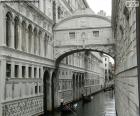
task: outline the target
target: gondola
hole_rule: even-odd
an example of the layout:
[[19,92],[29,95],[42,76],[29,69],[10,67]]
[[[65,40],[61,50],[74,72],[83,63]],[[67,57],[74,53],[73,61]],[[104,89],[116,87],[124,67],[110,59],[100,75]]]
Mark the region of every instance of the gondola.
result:
[[91,97],[89,96],[82,96],[83,103],[84,102],[91,102]]
[[72,113],[76,111],[77,107],[77,105],[68,104],[64,105],[62,103],[58,109],[60,111],[64,113]]

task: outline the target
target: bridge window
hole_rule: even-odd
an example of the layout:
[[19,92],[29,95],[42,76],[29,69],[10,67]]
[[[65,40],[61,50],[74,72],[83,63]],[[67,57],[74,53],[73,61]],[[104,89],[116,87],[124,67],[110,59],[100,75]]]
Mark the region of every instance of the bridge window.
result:
[[99,37],[99,31],[93,31],[93,36],[95,37]]
[[8,64],[7,62],[6,67],[6,75],[7,77],[11,77],[11,64]]
[[69,35],[70,39],[75,39],[75,32],[69,32]]

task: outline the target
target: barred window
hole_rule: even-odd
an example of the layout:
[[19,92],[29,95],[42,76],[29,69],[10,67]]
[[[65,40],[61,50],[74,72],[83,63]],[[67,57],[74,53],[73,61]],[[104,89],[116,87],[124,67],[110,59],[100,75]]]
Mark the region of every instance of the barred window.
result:
[[32,71],[32,67],[28,67],[29,73],[28,75],[31,79]]
[[7,77],[11,77],[11,64],[8,64],[7,62],[6,67],[6,75]]
[[69,35],[70,39],[75,39],[75,32],[69,32]]
[[95,37],[99,37],[99,31],[93,31],[93,36]]
[[37,68],[34,68],[34,78],[38,77],[37,76]]

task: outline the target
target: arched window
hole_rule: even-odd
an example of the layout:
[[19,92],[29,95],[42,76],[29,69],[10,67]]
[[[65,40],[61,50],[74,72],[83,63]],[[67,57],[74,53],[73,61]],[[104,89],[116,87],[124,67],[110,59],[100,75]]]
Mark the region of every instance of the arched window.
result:
[[28,49],[29,53],[31,53],[32,43],[32,26],[30,24],[28,27]]
[[14,31],[14,39],[15,37],[14,42],[14,48],[17,49],[18,48],[19,36],[19,18],[17,17],[15,17],[14,22],[15,20]]
[[44,56],[46,56],[47,52],[47,34],[45,34],[44,39]]
[[22,50],[25,51],[26,49],[26,24],[23,20],[22,25]]
[[12,16],[10,12],[9,11],[6,15],[6,46],[10,47],[11,37],[11,28]]
[[61,7],[59,5],[58,10],[58,19],[62,18],[61,17]]
[[37,52],[37,47],[38,49],[37,42],[37,29],[35,27],[34,32],[34,54],[38,53]]
[[53,2],[53,19],[55,23],[56,21],[56,4],[54,0]]

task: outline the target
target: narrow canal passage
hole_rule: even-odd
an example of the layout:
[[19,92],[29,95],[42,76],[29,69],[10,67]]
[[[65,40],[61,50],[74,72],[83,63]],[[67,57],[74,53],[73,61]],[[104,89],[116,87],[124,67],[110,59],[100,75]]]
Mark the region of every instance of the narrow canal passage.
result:
[[68,114],[64,114],[57,112],[52,113],[54,114],[48,114],[48,116],[116,116],[115,111],[115,102],[114,93],[111,91],[107,92],[102,92],[98,94],[93,96],[93,100],[91,102],[83,104],[82,102],[78,102],[78,108],[76,112],[74,114],[73,112]]

